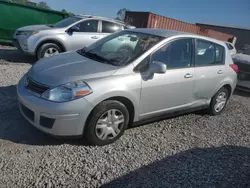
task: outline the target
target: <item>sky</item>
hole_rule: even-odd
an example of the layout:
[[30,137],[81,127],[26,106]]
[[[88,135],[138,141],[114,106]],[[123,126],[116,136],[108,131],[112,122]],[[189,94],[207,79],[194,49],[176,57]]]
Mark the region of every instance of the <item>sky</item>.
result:
[[[85,14],[102,16],[107,17],[115,18],[118,10],[122,8],[126,8],[132,11],[144,11],[153,12],[153,13],[190,23],[206,23],[250,28],[250,0],[148,0],[148,2],[145,0],[42,0],[45,1],[52,9],[59,10],[65,9],[76,14]],[[41,0],[31,0],[37,2],[41,1]]]

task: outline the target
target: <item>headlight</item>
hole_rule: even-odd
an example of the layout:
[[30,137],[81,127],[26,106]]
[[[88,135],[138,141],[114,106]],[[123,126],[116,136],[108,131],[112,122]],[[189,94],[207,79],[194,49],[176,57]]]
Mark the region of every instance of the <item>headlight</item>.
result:
[[92,92],[91,88],[84,82],[82,81],[78,81],[74,82],[68,83],[58,87],[48,90],[42,94],[42,98],[52,101],[57,102],[65,102],[77,99],[85,96],[91,93],[93,93]]
[[29,37],[38,33],[40,32],[38,31],[19,31],[18,30],[17,35],[23,35],[27,37]]

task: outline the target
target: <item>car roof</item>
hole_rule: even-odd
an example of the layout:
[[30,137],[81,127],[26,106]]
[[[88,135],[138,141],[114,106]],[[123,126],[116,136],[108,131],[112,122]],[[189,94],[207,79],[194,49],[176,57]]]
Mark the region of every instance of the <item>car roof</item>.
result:
[[225,48],[225,41],[220,41],[216,39],[199,35],[191,33],[184,32],[172,30],[159,29],[143,28],[136,28],[132,29],[128,29],[131,31],[136,32],[140,32],[142,33],[154,35],[166,38],[173,36],[183,36],[192,37],[200,39],[207,40],[212,42],[217,43],[224,46]]
[[109,21],[122,24],[124,25],[126,24],[122,21],[106,17],[96,16],[89,15],[85,15],[79,14],[81,15],[74,16],[82,19],[94,19],[92,18],[96,19]]

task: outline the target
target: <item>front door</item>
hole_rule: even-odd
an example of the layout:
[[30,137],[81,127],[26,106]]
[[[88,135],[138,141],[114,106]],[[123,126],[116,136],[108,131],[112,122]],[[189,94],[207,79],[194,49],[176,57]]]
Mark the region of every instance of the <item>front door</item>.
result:
[[75,25],[81,30],[78,32],[68,33],[68,37],[69,49],[71,50],[75,50],[80,49],[84,47],[88,46],[93,43],[100,39],[100,34],[98,31],[99,20],[87,20],[77,24]]
[[185,38],[181,39],[175,40],[166,44],[151,55],[150,62],[157,61],[167,64],[167,70],[165,74],[154,74],[153,79],[145,79],[146,73],[142,73],[142,88],[140,106],[140,119],[142,119],[169,111],[180,109],[190,106],[193,101],[194,75],[194,70],[192,58],[193,44],[193,39]]
[[194,95],[197,101],[198,100],[205,100],[203,101],[209,100],[213,96],[220,85],[221,81],[225,78],[226,68],[224,59],[225,55],[224,56],[225,51],[224,47],[214,43],[207,41],[198,39],[196,40],[195,65],[195,80]]

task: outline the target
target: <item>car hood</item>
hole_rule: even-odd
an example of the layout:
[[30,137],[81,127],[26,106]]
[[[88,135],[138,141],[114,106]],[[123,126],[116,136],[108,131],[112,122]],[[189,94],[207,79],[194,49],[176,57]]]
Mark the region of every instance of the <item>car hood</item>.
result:
[[27,26],[19,28],[18,31],[39,31],[44,30],[53,29],[53,28],[46,25],[30,25],[32,26]]
[[56,86],[70,82],[79,80],[83,80],[95,78],[100,78],[109,76],[115,73],[115,72],[119,67],[107,64],[96,61],[87,58],[81,55],[76,52],[68,52],[47,58],[44,58],[34,64],[28,73],[28,76],[35,81],[45,85],[52,86]]
[[232,56],[233,61],[236,62],[248,64],[250,65],[250,55],[242,54],[234,54],[236,55]]

